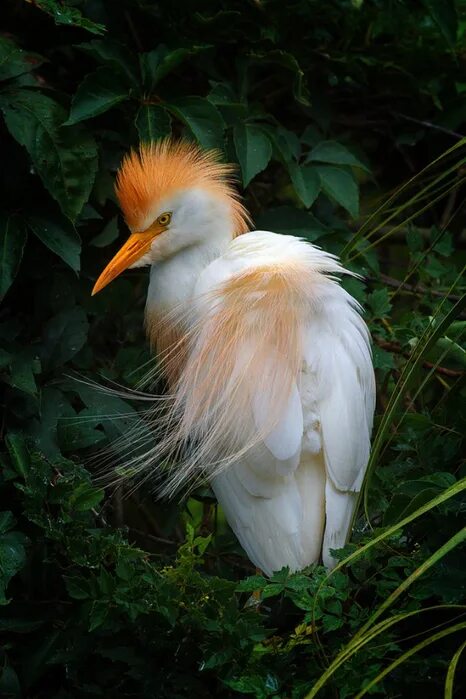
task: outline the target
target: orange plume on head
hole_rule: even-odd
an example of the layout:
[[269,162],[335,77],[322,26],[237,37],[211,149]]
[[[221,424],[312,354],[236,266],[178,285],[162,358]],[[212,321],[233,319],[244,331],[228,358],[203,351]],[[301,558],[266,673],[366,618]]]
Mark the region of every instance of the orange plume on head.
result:
[[154,203],[178,190],[194,187],[205,188],[214,194],[227,200],[231,207],[235,236],[249,230],[249,217],[233,184],[234,176],[234,166],[220,162],[218,152],[213,150],[205,151],[195,144],[187,141],[173,141],[170,137],[156,142],[141,144],[138,151],[133,150],[125,157],[117,174],[116,185],[116,193],[127,224],[131,230],[140,229],[141,225]]

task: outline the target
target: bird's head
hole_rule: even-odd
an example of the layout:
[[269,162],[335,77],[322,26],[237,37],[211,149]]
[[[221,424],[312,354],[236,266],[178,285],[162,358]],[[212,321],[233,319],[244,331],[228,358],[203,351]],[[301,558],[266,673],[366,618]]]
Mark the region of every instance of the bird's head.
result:
[[182,250],[192,246],[206,244],[218,245],[219,239],[232,238],[248,230],[248,216],[232,183],[234,168],[221,162],[216,151],[205,151],[189,142],[166,139],[155,143],[141,145],[138,151],[131,151],[124,159],[116,178],[116,193],[131,235],[99,277],[91,293],[96,294],[127,268],[147,265],[170,258]]

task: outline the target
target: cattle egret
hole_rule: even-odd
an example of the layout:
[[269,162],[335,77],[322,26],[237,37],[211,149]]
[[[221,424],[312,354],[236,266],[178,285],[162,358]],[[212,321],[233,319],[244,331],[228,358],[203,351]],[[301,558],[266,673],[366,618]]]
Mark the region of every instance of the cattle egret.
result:
[[171,493],[184,484],[207,477],[230,525],[252,562],[268,575],[286,566],[295,571],[321,559],[328,568],[336,564],[330,550],[345,546],[368,460],[375,398],[375,387],[368,330],[360,314],[360,306],[339,284],[337,277],[346,273],[337,258],[300,238],[262,230],[250,231],[250,219],[233,184],[234,167],[221,163],[217,154],[184,141],[164,140],[142,146],[126,156],[117,175],[116,193],[131,235],[95,282],[94,295],[127,268],[150,265],[150,280],[145,311],[147,332],[169,383],[169,413],[163,424],[161,440],[143,456],[144,468],[160,469],[161,454],[170,452],[175,465],[167,471],[164,492]]

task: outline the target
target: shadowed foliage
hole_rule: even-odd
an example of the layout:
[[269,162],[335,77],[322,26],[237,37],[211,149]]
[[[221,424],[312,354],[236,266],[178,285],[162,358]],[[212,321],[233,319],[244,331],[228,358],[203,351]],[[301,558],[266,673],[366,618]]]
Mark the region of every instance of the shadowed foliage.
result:
[[[466,689],[464,662],[466,612],[464,423],[465,390],[464,307],[466,135],[466,11],[461,0],[185,0],[3,0],[0,33],[0,364],[3,412],[0,487],[0,696],[10,699],[244,697],[288,699],[378,696],[461,697]],[[363,305],[372,335],[378,390],[374,447],[352,541],[339,555],[342,562],[330,576],[321,565],[293,575],[282,569],[269,580],[256,573],[233,538],[207,484],[180,501],[157,502],[149,490],[127,482],[105,491],[96,484],[99,459],[118,467],[120,454],[108,446],[127,435],[145,406],[122,394],[99,390],[93,383],[134,388],[151,365],[142,326],[147,270],[128,272],[92,299],[91,286],[127,235],[114,197],[114,174],[128,148],[172,134],[221,151],[237,168],[239,185],[256,227],[301,237],[342,256],[344,264],[364,277],[342,282]]]

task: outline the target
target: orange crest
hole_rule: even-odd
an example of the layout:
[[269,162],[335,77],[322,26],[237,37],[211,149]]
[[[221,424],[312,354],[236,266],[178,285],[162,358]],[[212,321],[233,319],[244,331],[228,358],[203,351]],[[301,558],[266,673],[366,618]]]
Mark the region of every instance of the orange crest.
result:
[[125,157],[116,177],[116,193],[127,224],[131,230],[138,230],[156,201],[179,190],[195,187],[205,188],[217,196],[224,198],[230,204],[234,225],[234,234],[239,235],[249,230],[249,215],[239,199],[238,193],[233,185],[234,177],[234,166],[220,162],[218,151],[205,151],[195,144],[185,141],[176,142],[168,138],[156,142],[141,144],[138,151],[133,150]]

